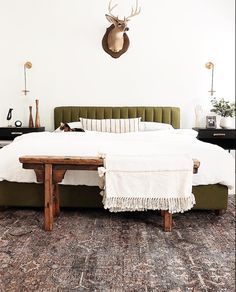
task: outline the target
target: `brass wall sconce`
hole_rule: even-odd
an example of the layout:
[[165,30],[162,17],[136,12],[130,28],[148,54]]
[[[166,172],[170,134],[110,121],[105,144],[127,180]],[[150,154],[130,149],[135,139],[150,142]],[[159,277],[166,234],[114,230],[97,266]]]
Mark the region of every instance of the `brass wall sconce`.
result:
[[214,64],[211,62],[209,62],[205,64],[205,67],[208,69],[212,70],[211,79],[211,90],[207,92],[210,92],[212,97],[213,95],[213,94],[215,91],[213,89],[214,73]]
[[31,69],[32,67],[32,63],[30,62],[26,62],[24,65],[24,90],[21,91],[25,94],[23,95],[28,95],[26,94],[30,91],[28,90],[27,89],[27,80],[26,69]]

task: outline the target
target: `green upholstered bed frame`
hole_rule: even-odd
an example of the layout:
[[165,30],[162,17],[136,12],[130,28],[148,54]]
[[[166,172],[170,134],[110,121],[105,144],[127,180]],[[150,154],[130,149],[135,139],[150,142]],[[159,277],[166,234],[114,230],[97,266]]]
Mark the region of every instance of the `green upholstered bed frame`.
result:
[[[57,128],[60,124],[60,122],[69,122],[78,121],[80,117],[101,119],[106,118],[129,118],[142,117],[142,121],[148,121],[169,123],[175,128],[180,128],[180,109],[176,107],[113,107],[71,106],[63,106],[54,108],[54,127]],[[4,181],[0,183],[0,206],[13,206],[36,207],[43,206],[43,186],[39,184],[17,183],[13,182]],[[102,207],[101,197],[99,194],[100,190],[98,187],[78,186],[71,186],[59,185],[60,191],[61,207]],[[227,209],[228,193],[227,187],[219,184],[214,185],[198,186],[192,187],[196,200],[196,204],[194,209],[209,209],[218,210]]]
[[54,110],[54,127],[57,128],[60,124],[60,122],[69,122],[78,121],[80,117],[84,118],[99,119],[108,119],[131,118],[142,117],[141,121],[159,122],[171,124],[175,128],[180,128],[180,109],[176,107],[93,107],[91,106],[87,107],[71,106],[65,107],[56,107]]

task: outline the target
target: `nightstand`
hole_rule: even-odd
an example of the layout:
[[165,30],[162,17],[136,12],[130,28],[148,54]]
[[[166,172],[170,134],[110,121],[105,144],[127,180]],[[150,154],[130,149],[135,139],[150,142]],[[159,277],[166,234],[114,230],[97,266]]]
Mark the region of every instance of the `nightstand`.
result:
[[198,139],[202,141],[218,145],[225,149],[230,150],[235,150],[236,146],[236,134],[235,129],[227,129],[215,128],[217,129],[211,128],[192,128],[198,132],[197,140]]
[[22,127],[0,127],[0,148],[8,144],[12,141],[18,136],[22,135],[23,134],[34,132],[41,132],[45,131],[45,127],[34,128]]

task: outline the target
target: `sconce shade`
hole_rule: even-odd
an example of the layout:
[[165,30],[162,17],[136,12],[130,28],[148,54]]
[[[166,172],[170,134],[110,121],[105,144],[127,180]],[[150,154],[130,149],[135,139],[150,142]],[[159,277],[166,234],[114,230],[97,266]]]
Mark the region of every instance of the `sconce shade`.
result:
[[32,68],[32,63],[30,62],[26,62],[24,65],[24,67],[28,69]]
[[211,62],[207,62],[205,65],[206,68],[209,69],[213,69],[214,68],[214,64]]

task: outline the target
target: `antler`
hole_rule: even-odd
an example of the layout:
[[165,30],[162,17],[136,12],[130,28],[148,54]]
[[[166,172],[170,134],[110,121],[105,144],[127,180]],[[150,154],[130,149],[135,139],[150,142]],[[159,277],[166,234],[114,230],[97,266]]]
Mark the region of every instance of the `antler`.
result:
[[109,6],[108,7],[109,13],[112,17],[117,18],[118,18],[118,16],[114,16],[111,11],[116,7],[119,5],[117,4],[115,4],[115,5],[111,7],[112,0],[109,1]]
[[141,10],[141,7],[138,8],[138,0],[136,0],[136,6],[134,11],[134,9],[132,6],[131,14],[127,17],[124,19],[128,20],[132,17],[133,17],[139,14]]

